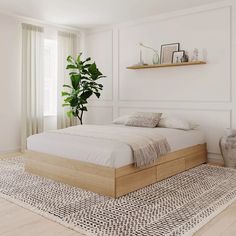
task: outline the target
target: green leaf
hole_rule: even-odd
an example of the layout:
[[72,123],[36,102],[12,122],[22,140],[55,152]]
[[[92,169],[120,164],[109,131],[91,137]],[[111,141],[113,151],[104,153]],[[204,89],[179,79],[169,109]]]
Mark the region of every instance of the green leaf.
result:
[[105,76],[102,75],[98,76],[98,79],[105,78],[107,77]]
[[84,100],[87,100],[93,93],[93,91],[89,90],[90,91],[83,92],[80,97]]
[[70,101],[71,108],[72,107],[76,107],[78,104],[79,99],[77,97],[73,97]]
[[95,94],[98,99],[100,97],[100,93],[96,92],[93,94]]
[[64,96],[70,96],[70,93],[66,92],[62,92],[61,95]]
[[82,70],[81,68],[81,73],[86,76],[90,76],[90,74],[88,70],[87,70],[84,66]]
[[74,98],[70,96],[70,97],[65,98],[64,101],[65,103],[66,101],[66,103],[71,101],[71,100]]
[[77,69],[77,66],[70,64],[68,65],[67,65],[66,69]]
[[79,72],[75,72],[73,71],[68,74],[70,75],[77,75],[78,73]]
[[82,109],[80,110],[84,111],[88,111],[87,108],[88,107],[82,107]]
[[78,94],[82,91],[79,89],[75,90],[74,90],[73,94],[74,96],[78,96]]
[[81,61],[81,57],[82,53],[79,53],[78,57],[77,58],[77,63],[79,64]]
[[83,64],[91,60],[91,58],[89,57],[85,59],[82,64]]
[[70,106],[70,104],[62,104],[63,108],[64,107]]
[[71,89],[73,88],[69,85],[64,84],[63,87],[66,87]]
[[71,118],[73,115],[73,111],[71,110],[67,112],[67,116]]
[[70,77],[72,85],[74,89],[77,89],[81,80],[81,75],[79,74],[73,74],[75,75],[71,75],[71,77]]
[[88,69],[88,71],[91,73],[89,74],[93,74],[92,75],[97,73],[97,67],[95,63],[94,63],[90,65]]
[[77,111],[73,111],[72,113],[74,117],[77,117],[78,116],[78,112]]
[[86,68],[89,68],[91,65],[92,64],[87,64],[82,67]]
[[80,100],[81,101],[79,101],[81,105],[83,105],[89,103],[87,101],[82,99],[81,97]]
[[68,56],[67,58],[67,62],[71,64],[75,64],[75,62],[72,56]]

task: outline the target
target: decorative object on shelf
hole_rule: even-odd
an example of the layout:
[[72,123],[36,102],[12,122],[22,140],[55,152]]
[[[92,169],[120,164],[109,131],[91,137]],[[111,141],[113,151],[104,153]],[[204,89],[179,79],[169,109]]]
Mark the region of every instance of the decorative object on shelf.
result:
[[188,53],[186,50],[182,59],[182,62],[189,62],[189,58]]
[[180,63],[184,62],[184,58],[185,52],[184,50],[179,50],[181,51],[177,51],[173,52],[172,57],[172,63]]
[[191,61],[198,61],[199,59],[199,51],[196,47],[193,51],[191,59]]
[[154,64],[148,65],[133,65],[126,68],[128,69],[136,70],[139,69],[144,69],[157,68],[172,67],[183,66],[202,65],[207,63],[204,61],[196,61],[194,62],[186,62],[178,63],[172,64],[174,63],[166,64],[160,64],[152,65]]
[[236,168],[236,129],[227,129],[224,136],[221,138],[219,143],[222,156],[223,156],[224,162],[226,167]]
[[[148,65],[144,63],[142,53],[142,49],[140,46],[139,57],[139,62],[138,63],[133,65],[134,66],[139,66]],[[140,43],[139,45],[141,46]]]
[[207,61],[208,56],[208,52],[206,48],[203,48],[202,51],[202,59],[203,61]]
[[142,49],[140,47],[140,52],[139,63],[137,64],[141,65],[144,65],[144,62],[142,56]]
[[168,64],[172,63],[172,60],[173,52],[178,51],[179,51],[180,47],[180,43],[173,43],[171,44],[167,44],[161,45],[161,64]]
[[140,42],[139,44],[140,46],[151,50],[154,51],[153,59],[152,60],[153,64],[159,64],[160,62],[160,58],[158,52],[159,51],[151,47],[147,46]]

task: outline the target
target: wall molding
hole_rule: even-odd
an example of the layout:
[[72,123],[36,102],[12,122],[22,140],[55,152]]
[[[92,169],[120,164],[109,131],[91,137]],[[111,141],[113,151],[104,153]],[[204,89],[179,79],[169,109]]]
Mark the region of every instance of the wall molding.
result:
[[173,19],[180,17],[196,14],[212,11],[224,8],[232,7],[232,1],[228,1],[230,0],[226,1],[221,1],[223,2],[205,4],[201,6],[194,7],[186,9],[174,11],[170,12],[143,18],[129,21],[124,23],[116,24],[115,27],[120,28],[127,28],[132,27],[143,24],[150,23],[154,21],[159,21],[157,22]]
[[148,99],[143,100],[133,99],[122,99],[121,97],[120,90],[120,54],[117,55],[119,64],[118,66],[119,70],[118,77],[118,100],[121,102],[129,102],[133,101],[140,102],[164,102],[169,103],[173,102],[196,103],[231,103],[232,101],[232,95],[233,91],[232,86],[233,82],[232,81],[232,48],[232,33],[233,35],[232,28],[232,5],[227,4],[225,5],[220,4],[220,6],[215,6],[211,4],[204,7],[204,6],[199,9],[200,8],[194,8],[190,10],[184,10],[185,14],[177,14],[173,17],[171,17],[170,13],[165,17],[155,16],[147,20],[140,21],[143,23],[139,23],[125,24],[118,28],[118,49],[120,53],[120,32],[122,28],[125,29],[123,28],[133,27],[142,24],[164,21],[174,18],[196,14],[214,11],[222,9],[228,9],[229,13],[230,29],[229,36],[230,54],[229,52],[230,69],[229,82],[230,86],[229,91],[230,91],[228,99],[224,100],[188,100],[190,99],[182,100],[176,100],[160,99],[156,100]]
[[135,107],[131,106],[126,106],[122,105],[124,106],[119,106],[119,110],[122,109],[128,109],[126,108],[134,109],[138,108],[144,110],[146,109],[147,110],[151,109],[156,110],[160,109],[161,110],[168,110],[185,111],[207,111],[212,112],[210,111],[215,112],[227,112],[231,113],[232,111],[232,109],[212,109],[196,108],[176,108],[172,107],[174,108],[167,107],[169,108],[161,107],[145,107],[139,106]]
[[[111,36],[112,50],[112,55],[111,68],[112,66],[111,71],[112,71],[111,78],[111,88],[113,88],[113,68],[114,70],[113,66],[114,56],[114,48],[113,50],[114,46],[113,29],[111,28],[106,28],[108,29],[103,29],[95,31],[88,31],[88,34],[87,32],[86,37],[92,36],[94,35],[101,34],[107,32],[111,32]],[[98,100],[102,101],[106,101],[110,102],[113,101],[114,96],[113,91],[113,89],[112,90],[111,95],[111,99],[107,99],[101,98]],[[97,101],[97,99],[96,98],[92,98],[89,100],[93,101]]]
[[101,104],[98,105],[98,104],[94,105],[89,105],[86,107],[91,108],[113,108],[113,105]]
[[[235,97],[234,93],[236,88],[233,79],[235,71],[233,67],[233,54],[236,48],[233,41],[236,36],[235,30],[233,29],[235,20],[233,9],[236,7],[236,4],[229,0],[223,2],[210,4],[193,8],[141,19],[125,23],[114,25],[112,28],[113,35],[112,40],[112,52],[113,56],[112,61],[112,69],[113,73],[112,78],[113,79],[112,84],[113,88],[112,95],[112,100],[108,101],[100,100],[91,106],[95,108],[102,107],[112,108],[112,114],[113,118],[129,112],[129,110],[154,110],[160,110],[167,111],[167,113],[182,111],[186,111],[186,114],[190,119],[196,115],[196,119],[206,130],[209,147],[208,155],[210,161],[218,162],[222,162],[222,157],[219,152],[218,145],[218,139],[223,133],[223,128],[230,128],[234,127],[236,123],[235,116]],[[194,99],[182,99],[178,100],[174,99],[146,99],[132,99],[132,96],[129,96],[129,91],[126,92],[124,97],[121,93],[121,84],[123,81],[121,77],[123,70],[121,67],[122,59],[121,61],[122,38],[122,30],[128,30],[132,27],[144,24],[167,21],[168,20],[191,15],[196,14],[211,12],[210,14],[218,16],[218,13],[212,13],[212,12],[223,9],[226,9],[218,12],[227,25],[227,31],[224,31],[222,24],[220,30],[227,33],[223,41],[229,50],[229,54],[224,54],[224,58],[227,60],[227,64],[225,63],[222,71],[222,81],[219,76],[217,79],[218,85],[222,85],[224,83],[223,79],[228,82],[224,88],[224,96],[220,97],[215,94],[211,96],[207,96],[207,90],[204,90],[204,95],[203,100],[197,100],[198,98],[195,93]],[[187,92],[185,97],[179,96],[179,98],[192,98]],[[89,33],[97,33],[105,31],[100,29],[97,31],[92,31]],[[202,118],[202,114],[206,114],[206,121]],[[215,82],[210,80],[210,85]],[[209,131],[205,128],[209,125]],[[218,86],[217,92],[221,90]],[[126,97],[131,99],[122,99]],[[206,14],[203,19],[207,18]],[[104,29],[108,31],[112,29]],[[214,99],[208,99],[209,97]]]
[[58,30],[61,29],[61,30],[65,30],[76,33],[77,34],[80,36],[82,35],[79,35],[85,32],[85,30],[79,27],[74,27],[65,25],[57,24],[44,20],[40,20],[35,18],[23,16],[18,14],[12,13],[8,11],[6,11],[0,10],[0,13],[3,15],[8,16],[14,18],[20,22],[18,23],[26,23],[35,24],[40,26],[49,27],[53,27]]
[[109,27],[103,27],[99,28],[101,27],[97,28],[87,29],[85,31],[86,35],[92,35],[100,33],[103,33],[109,31],[113,31],[113,27],[111,26],[107,26]]

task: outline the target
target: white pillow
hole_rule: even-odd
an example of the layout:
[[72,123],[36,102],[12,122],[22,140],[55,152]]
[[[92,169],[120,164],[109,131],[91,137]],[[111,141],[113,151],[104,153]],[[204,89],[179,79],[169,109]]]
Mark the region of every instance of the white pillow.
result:
[[125,125],[125,124],[128,120],[130,116],[131,115],[123,115],[125,116],[121,116],[117,118],[112,121],[113,124]]
[[158,127],[169,128],[184,130],[190,130],[195,129],[198,125],[187,121],[183,119],[176,117],[164,117],[166,118],[161,118],[160,123],[159,121]]
[[127,126],[145,127],[153,128],[157,126],[161,118],[162,113],[148,112],[136,112],[130,116],[125,124]]

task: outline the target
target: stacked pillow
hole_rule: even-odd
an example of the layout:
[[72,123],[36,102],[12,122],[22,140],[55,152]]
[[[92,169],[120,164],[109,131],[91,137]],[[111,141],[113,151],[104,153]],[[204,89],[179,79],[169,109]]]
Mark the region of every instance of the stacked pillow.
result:
[[173,117],[173,116],[161,118],[162,114],[163,113],[145,112],[137,112],[131,115],[127,115],[119,117],[113,121],[113,124],[125,125],[129,126],[144,127],[148,127],[152,128],[156,127],[169,128],[184,130],[190,130],[195,129],[198,125],[177,117]]
[[148,127],[153,128],[157,126],[160,121],[162,113],[146,112],[136,112],[131,115],[127,115],[119,117],[113,121],[113,124],[117,124],[129,126],[144,127]]
[[130,126],[142,127],[146,127],[153,128],[157,126],[160,121],[162,113],[146,112],[137,112],[129,116],[129,117],[125,124],[125,125]]
[[161,119],[158,125],[158,127],[169,128],[184,130],[191,130],[195,129],[198,125],[190,122],[186,120],[175,117],[166,117]]

